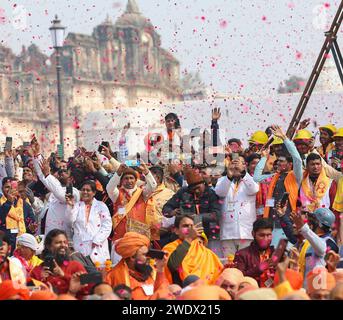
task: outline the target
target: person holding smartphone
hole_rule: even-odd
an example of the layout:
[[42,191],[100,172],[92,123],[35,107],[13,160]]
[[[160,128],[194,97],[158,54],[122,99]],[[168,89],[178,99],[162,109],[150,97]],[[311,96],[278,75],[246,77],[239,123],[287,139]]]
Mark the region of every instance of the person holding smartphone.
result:
[[280,239],[286,237],[280,224],[280,220],[277,214],[277,208],[276,206],[283,196],[285,192],[289,193],[289,198],[286,215],[289,215],[291,211],[295,211],[298,197],[298,191],[303,179],[303,174],[302,159],[298,151],[294,142],[290,141],[280,126],[274,125],[272,129],[274,136],[282,140],[288,152],[278,157],[277,168],[277,172],[270,174],[263,174],[263,170],[267,161],[268,151],[266,150],[262,152],[262,158],[255,168],[254,177],[254,181],[260,183],[270,180],[267,195],[266,203],[263,215],[264,218],[269,218],[274,221],[273,240],[272,244],[277,245]]
[[17,236],[26,233],[35,234],[37,227],[35,220],[35,216],[31,206],[27,202],[22,200],[18,192],[18,181],[13,178],[4,178],[2,187],[3,195],[0,201],[0,230],[4,231],[8,236],[10,240],[12,251],[15,249],[16,241]]
[[108,207],[102,202],[95,199],[96,189],[96,185],[94,181],[85,181],[81,187],[81,201],[75,202],[73,195],[69,193],[66,196],[66,201],[68,206],[67,213],[71,221],[72,227],[74,231],[73,236],[73,244],[76,251],[80,252],[85,256],[90,256],[94,264],[95,263],[104,264],[106,260],[110,259],[108,244],[107,240],[111,233],[112,229],[112,221]]
[[170,284],[177,284],[181,286],[184,280],[190,275],[196,275],[208,284],[213,283],[218,277],[223,269],[223,266],[218,256],[204,245],[200,239],[202,236],[204,230],[200,223],[196,224],[194,222],[194,215],[185,214],[185,215],[177,216],[175,220],[175,233],[178,237],[177,241],[167,244],[162,250],[168,252],[168,262],[166,268],[166,274]]
[[[70,220],[66,213],[67,206],[66,199],[66,188],[67,184],[73,181],[70,170],[63,169],[59,169],[54,176],[49,159],[44,159],[40,153],[40,146],[36,140],[31,146],[34,158],[33,161],[35,171],[39,179],[43,184],[51,193],[48,200],[48,209],[43,218],[42,224],[43,226],[43,233],[46,234],[50,231],[56,229],[60,229],[66,231],[69,239],[72,239],[72,230]],[[76,202],[80,200],[80,191],[73,187],[73,195]]]
[[227,176],[221,177],[218,181],[215,190],[217,196],[223,199],[222,211],[220,224],[221,256],[226,263],[228,256],[233,255],[239,250],[249,246],[253,239],[251,232],[253,224],[256,219],[256,195],[259,191],[259,184],[254,181],[247,171],[245,160],[240,154],[231,154],[231,162],[227,169]]

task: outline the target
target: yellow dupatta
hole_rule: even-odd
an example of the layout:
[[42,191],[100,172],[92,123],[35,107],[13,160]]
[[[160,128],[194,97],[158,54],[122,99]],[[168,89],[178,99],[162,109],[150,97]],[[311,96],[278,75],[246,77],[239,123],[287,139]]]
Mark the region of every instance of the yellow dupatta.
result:
[[[217,279],[221,273],[224,268],[218,256],[213,252],[209,249],[204,246],[197,238],[196,240],[192,241],[191,245],[187,254],[183,260],[181,265],[178,271],[179,276],[182,281],[189,275],[197,275],[202,279],[208,284],[213,284]],[[167,245],[162,250],[168,252],[169,256],[173,253],[182,242],[183,241],[179,239]],[[166,277],[171,285],[173,283],[172,276],[167,266],[166,265],[165,270]]]
[[308,249],[310,246],[310,242],[307,240],[305,240],[305,241],[300,252],[299,259],[299,271],[303,276],[305,273],[306,257],[306,253]]
[[[11,208],[8,213],[6,219],[6,229],[10,230],[14,229],[18,229],[18,235],[20,235],[26,233],[26,228],[24,218],[23,199],[19,198],[16,206],[12,205]],[[7,200],[4,196],[0,199],[0,205],[2,206]]]
[[336,195],[333,206],[333,209],[341,213],[343,212],[343,178],[340,178],[339,182],[338,182]]
[[302,188],[305,195],[310,201],[311,203],[307,206],[309,210],[313,212],[318,208],[320,207],[320,202],[323,197],[324,197],[331,185],[331,179],[329,179],[326,175],[325,170],[323,167],[322,170],[319,176],[315,185],[314,190],[311,190],[309,182],[309,175],[308,171],[305,171],[303,180],[302,181]]

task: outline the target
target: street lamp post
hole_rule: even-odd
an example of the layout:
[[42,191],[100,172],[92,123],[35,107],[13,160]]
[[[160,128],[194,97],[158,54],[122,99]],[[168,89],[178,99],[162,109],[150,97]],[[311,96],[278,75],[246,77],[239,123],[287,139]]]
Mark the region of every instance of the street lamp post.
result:
[[63,116],[62,94],[61,89],[61,71],[62,67],[60,63],[60,52],[63,47],[65,32],[66,28],[61,25],[61,21],[59,20],[57,14],[52,22],[52,26],[48,29],[51,31],[51,35],[53,44],[56,54],[56,60],[57,82],[57,89],[58,103],[59,123],[59,127],[60,143],[62,150],[64,156],[64,139]]

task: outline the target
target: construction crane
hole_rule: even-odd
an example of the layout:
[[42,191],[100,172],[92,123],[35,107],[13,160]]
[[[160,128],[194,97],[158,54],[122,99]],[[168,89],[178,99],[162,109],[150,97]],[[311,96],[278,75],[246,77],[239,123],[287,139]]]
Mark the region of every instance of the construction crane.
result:
[[343,0],[342,0],[335,17],[332,23],[331,27],[329,31],[325,33],[326,39],[320,53],[312,72],[299,103],[297,107],[294,115],[287,131],[287,136],[292,139],[305,111],[307,105],[309,101],[323,67],[331,49],[343,86],[343,62],[342,55],[339,48],[337,41],[337,34],[340,28],[343,18]]

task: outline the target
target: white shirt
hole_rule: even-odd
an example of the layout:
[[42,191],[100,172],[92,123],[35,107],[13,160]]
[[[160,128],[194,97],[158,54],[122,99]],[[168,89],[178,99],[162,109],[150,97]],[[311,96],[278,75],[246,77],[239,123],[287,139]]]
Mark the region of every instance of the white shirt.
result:
[[241,179],[237,188],[236,184],[229,180],[227,176],[220,178],[216,186],[215,191],[218,196],[225,199],[222,209],[222,216],[220,226],[221,231],[220,234],[220,239],[224,240],[243,239],[248,240],[253,239],[252,232],[253,224],[256,220],[256,195],[259,190],[259,183],[254,182],[253,178],[247,173],[243,179]]
[[[66,215],[67,206],[65,197],[66,195],[66,187],[63,187],[58,179],[57,179],[52,175],[45,177],[44,176],[41,170],[38,159],[33,159],[33,163],[35,168],[36,173],[39,179],[44,185],[51,193],[51,194],[48,200],[48,210],[46,218],[45,235],[50,231],[54,229],[58,229],[62,230],[66,232],[69,240],[73,239],[72,238],[71,221]],[[80,201],[80,196],[79,191],[75,188],[73,188],[73,195],[76,202]]]

